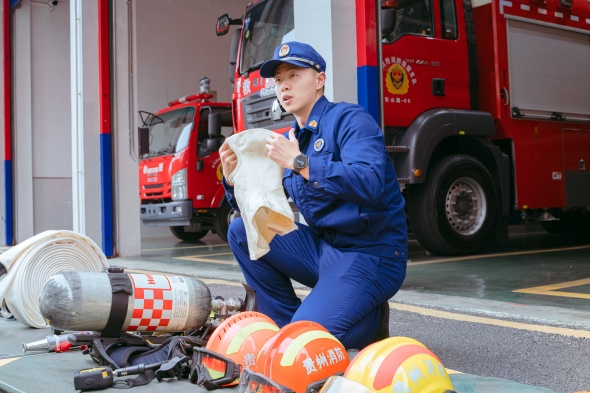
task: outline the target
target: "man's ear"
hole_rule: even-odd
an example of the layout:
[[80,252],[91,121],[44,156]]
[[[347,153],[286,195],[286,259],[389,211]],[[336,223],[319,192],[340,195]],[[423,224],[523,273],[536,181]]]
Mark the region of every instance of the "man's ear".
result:
[[317,88],[318,90],[323,88],[325,86],[326,80],[326,76],[325,72],[321,72],[318,74],[317,83]]

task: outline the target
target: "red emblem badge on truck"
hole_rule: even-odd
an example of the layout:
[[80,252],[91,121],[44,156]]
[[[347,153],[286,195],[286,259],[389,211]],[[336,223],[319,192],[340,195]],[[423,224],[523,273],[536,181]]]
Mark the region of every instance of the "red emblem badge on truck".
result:
[[386,73],[386,86],[389,93],[394,94],[407,94],[409,86],[409,81],[407,72],[405,68],[401,65],[397,63],[393,63],[388,69]]

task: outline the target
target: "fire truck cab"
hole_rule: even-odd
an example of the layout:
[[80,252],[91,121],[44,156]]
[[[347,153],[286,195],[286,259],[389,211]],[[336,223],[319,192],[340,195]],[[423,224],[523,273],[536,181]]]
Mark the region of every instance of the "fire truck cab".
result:
[[209,80],[201,80],[202,85],[201,92],[170,102],[167,107],[155,113],[140,111],[143,124],[139,129],[139,176],[141,205],[140,216],[143,223],[149,226],[169,226],[173,234],[178,238],[185,241],[195,241],[203,237],[212,229],[222,240],[227,240],[227,231],[229,224],[236,213],[225,200],[222,183],[221,164],[218,151],[225,138],[233,133],[231,104],[212,101],[213,96],[208,90]]

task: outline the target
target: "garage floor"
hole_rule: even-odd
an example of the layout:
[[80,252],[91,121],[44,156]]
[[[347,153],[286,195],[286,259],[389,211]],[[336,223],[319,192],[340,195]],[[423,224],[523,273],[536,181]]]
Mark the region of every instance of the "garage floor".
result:
[[[590,368],[590,238],[580,236],[568,237],[550,235],[533,227],[519,226],[511,229],[509,242],[498,246],[492,246],[481,255],[462,258],[443,258],[429,255],[412,239],[407,277],[401,291],[390,301],[391,312],[390,327],[392,335],[406,335],[420,340],[436,353],[450,371],[455,390],[465,393],[510,392],[568,393],[590,390],[590,380],[584,371]],[[213,295],[241,298],[243,277],[228,246],[214,235],[209,235],[197,244],[181,242],[171,237],[144,241],[140,257],[110,259],[111,265],[124,267],[129,271],[143,271],[196,276],[209,286]],[[72,375],[77,370],[93,366],[89,358],[76,351],[61,353],[22,353],[22,343],[43,338],[51,333],[49,329],[32,329],[13,321],[0,318],[0,391],[17,392],[56,392],[73,391]],[[173,387],[177,392],[194,391],[195,387],[187,382],[174,380],[137,387],[137,391],[156,392]],[[564,347],[564,353],[546,354],[554,343],[557,352]],[[568,370],[580,369],[580,373],[566,375],[558,367]],[[296,284],[303,297],[309,289]]]
[[[510,240],[504,244],[491,246],[483,253],[475,256],[449,258],[428,255],[411,237],[407,277],[400,292],[394,299],[409,297],[416,301],[422,297],[426,302],[441,303],[445,297],[461,297],[463,301],[454,307],[467,307],[471,305],[496,303],[505,310],[511,310],[517,315],[530,316],[525,306],[557,308],[551,320],[566,323],[590,323],[590,235],[568,236],[553,235],[545,232],[535,225],[510,227]],[[170,238],[152,239],[143,243],[141,261],[154,262],[163,273],[172,270],[201,277],[220,278],[235,281],[243,281],[243,276],[227,244],[210,234],[199,244],[191,244]],[[124,260],[126,266],[139,268],[141,264],[132,257]]]

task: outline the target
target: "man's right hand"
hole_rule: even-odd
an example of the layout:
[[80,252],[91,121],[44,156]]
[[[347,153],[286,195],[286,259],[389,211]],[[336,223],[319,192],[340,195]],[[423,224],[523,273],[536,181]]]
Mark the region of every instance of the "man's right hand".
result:
[[237,157],[235,153],[230,148],[227,142],[224,142],[219,151],[222,167],[222,171],[224,175],[226,183],[231,186],[235,185],[229,181],[228,177],[235,169],[237,165]]

